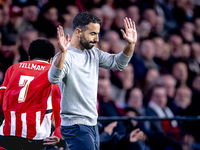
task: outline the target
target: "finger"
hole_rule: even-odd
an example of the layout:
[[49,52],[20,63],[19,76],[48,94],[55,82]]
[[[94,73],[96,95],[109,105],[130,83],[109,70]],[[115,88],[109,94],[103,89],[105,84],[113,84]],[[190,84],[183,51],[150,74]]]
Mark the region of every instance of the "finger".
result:
[[140,132],[140,129],[138,128],[134,130],[133,131],[137,133]]
[[131,18],[129,18],[130,27],[133,28],[133,24]]
[[132,24],[133,22],[133,29],[137,30],[136,29],[135,22],[133,20]]
[[60,24],[58,27],[58,31],[59,35],[58,33],[60,39],[61,35]]
[[118,122],[116,120],[113,124],[114,127],[116,127]]
[[56,140],[58,138],[54,137],[47,137],[47,138],[43,140]]
[[126,18],[125,17],[124,22],[125,30],[128,29]]
[[113,122],[112,121],[111,125],[116,125],[117,123],[117,121]]
[[42,141],[48,142],[55,141],[55,139],[51,139],[47,138]]
[[61,37],[62,36],[64,36],[64,31],[62,26],[60,26]]
[[125,32],[123,31],[125,30],[120,29],[122,30],[120,30],[123,36],[124,39],[126,36]]
[[60,38],[60,34],[59,25],[57,28],[57,34],[59,40]]
[[45,140],[44,143],[48,143],[57,142],[57,140],[47,140],[49,141]]
[[112,129],[117,126],[117,122],[114,122],[110,124],[109,127]]
[[59,142],[58,140],[54,140],[52,141],[44,141],[43,144],[46,145],[53,145]]
[[49,142],[47,143],[43,143],[43,145],[54,145],[58,142]]
[[128,28],[130,28],[130,24],[128,18],[126,16],[126,20]]
[[140,132],[140,129],[138,128],[136,129],[131,132],[131,136],[134,136],[139,133],[137,132]]
[[60,34],[60,38],[62,36],[61,33],[60,24],[58,28]]
[[60,33],[61,37],[64,36],[64,31],[62,26],[60,26]]

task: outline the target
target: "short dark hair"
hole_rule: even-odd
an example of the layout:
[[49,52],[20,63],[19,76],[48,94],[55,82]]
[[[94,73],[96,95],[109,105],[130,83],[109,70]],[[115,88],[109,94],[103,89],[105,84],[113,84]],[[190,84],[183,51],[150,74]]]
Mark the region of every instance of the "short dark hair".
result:
[[126,107],[124,110],[125,113],[127,114],[129,111],[137,113],[136,114],[136,116],[140,116],[139,112],[134,108],[132,107]]
[[150,97],[152,97],[155,90],[159,88],[163,88],[166,89],[164,85],[156,84],[150,89]]
[[14,33],[9,32],[5,30],[1,32],[2,36],[2,45],[7,45],[11,46],[12,45],[16,45],[17,41],[17,35]]
[[34,41],[30,44],[28,51],[31,61],[32,60],[38,58],[36,59],[48,60],[52,58],[55,54],[55,49],[53,45],[49,40],[45,39],[38,39]]
[[74,30],[79,27],[80,28],[81,28],[89,24],[90,23],[99,23],[97,24],[101,25],[101,21],[97,16],[86,11],[81,11],[81,12],[77,14],[73,20],[73,28]]

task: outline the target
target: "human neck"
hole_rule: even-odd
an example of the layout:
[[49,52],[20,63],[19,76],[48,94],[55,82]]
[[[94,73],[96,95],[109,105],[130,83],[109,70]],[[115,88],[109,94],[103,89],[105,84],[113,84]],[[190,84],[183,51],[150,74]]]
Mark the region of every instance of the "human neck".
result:
[[77,37],[73,35],[71,39],[71,46],[75,47],[75,48],[80,50],[84,50],[84,49],[80,43],[78,37]]

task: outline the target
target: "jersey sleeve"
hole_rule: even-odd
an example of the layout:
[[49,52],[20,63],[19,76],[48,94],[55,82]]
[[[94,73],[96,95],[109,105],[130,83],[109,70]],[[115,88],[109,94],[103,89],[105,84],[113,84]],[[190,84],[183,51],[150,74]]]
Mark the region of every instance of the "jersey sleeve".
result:
[[3,83],[0,87],[0,106],[2,104],[4,95],[6,89],[12,74],[12,67],[11,67],[7,69]]
[[60,106],[61,96],[60,90],[58,85],[53,85],[53,84],[51,85],[52,89],[52,102],[53,112],[55,123],[55,128],[54,135],[60,138],[61,138],[61,133],[60,129],[61,125],[60,110]]

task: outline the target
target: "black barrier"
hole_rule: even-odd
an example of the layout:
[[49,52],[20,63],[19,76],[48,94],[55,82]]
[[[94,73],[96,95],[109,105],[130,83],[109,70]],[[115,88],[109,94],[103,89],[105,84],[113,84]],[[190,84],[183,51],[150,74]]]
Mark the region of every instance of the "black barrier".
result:
[[157,121],[161,120],[159,121],[166,120],[176,120],[185,121],[183,120],[188,121],[196,121],[200,120],[200,116],[175,116],[172,118],[160,118],[156,116],[141,116],[135,117],[119,116],[99,116],[98,119],[98,121],[121,121],[130,120],[145,121]]

